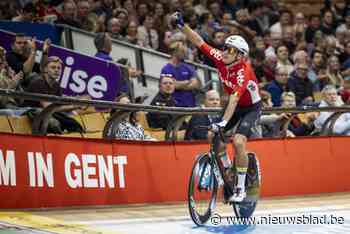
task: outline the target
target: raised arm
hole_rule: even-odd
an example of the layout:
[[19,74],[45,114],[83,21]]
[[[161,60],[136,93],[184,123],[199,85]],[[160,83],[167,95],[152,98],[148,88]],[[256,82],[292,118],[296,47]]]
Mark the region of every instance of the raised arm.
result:
[[171,17],[171,22],[175,24],[186,36],[188,40],[192,42],[193,44],[199,48],[204,44],[204,40],[202,38],[198,33],[194,31],[186,24],[185,25],[182,16],[180,12],[175,12]]

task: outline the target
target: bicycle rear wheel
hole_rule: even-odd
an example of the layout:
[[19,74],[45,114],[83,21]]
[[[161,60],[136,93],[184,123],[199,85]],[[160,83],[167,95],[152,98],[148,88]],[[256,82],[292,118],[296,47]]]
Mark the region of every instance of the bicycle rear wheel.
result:
[[247,218],[252,216],[256,208],[260,195],[261,177],[259,161],[254,153],[248,153],[249,162],[247,175],[246,178],[246,184],[245,182],[246,187],[247,197],[241,202],[236,202],[232,203],[233,209],[236,216],[236,217]]
[[211,216],[212,210],[214,209],[216,201],[218,185],[216,179],[214,175],[210,157],[206,154],[199,156],[196,160],[194,164],[189,182],[188,193],[188,202],[189,212],[191,217],[193,221],[196,225],[200,226],[207,222]]

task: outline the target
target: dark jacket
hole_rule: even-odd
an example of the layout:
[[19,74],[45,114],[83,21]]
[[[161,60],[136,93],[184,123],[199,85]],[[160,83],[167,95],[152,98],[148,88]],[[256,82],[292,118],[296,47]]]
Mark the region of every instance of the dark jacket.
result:
[[196,129],[196,127],[201,126],[209,126],[213,123],[219,122],[221,118],[212,116],[210,117],[207,115],[194,115],[191,119],[187,128],[185,136],[185,140],[200,140],[207,139],[208,135],[208,131],[204,129]]
[[[152,112],[154,113],[148,113],[147,115],[147,119],[148,123],[151,128],[163,128],[165,131],[169,123],[173,118],[173,116],[169,114],[160,114],[156,113]],[[151,105],[156,106],[160,106],[175,107],[176,105],[175,101],[172,96],[168,96],[163,94],[159,92],[154,98],[151,103]]]
[[271,81],[266,87],[266,90],[271,94],[271,98],[273,103],[273,106],[281,106],[281,96],[284,91],[283,87],[275,80]]
[[305,98],[310,96],[311,98],[313,95],[313,87],[312,83],[307,77],[304,79],[298,77],[296,73],[297,72],[293,72],[290,77],[287,84],[287,91],[293,91],[296,97],[296,105],[300,105]]

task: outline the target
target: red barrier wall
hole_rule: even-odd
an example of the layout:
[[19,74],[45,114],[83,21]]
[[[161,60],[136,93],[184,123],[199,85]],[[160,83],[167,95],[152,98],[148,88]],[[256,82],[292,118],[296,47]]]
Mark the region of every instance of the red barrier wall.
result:
[[[188,179],[194,158],[200,152],[205,152],[208,148],[208,144],[183,142],[175,143],[109,141],[51,137],[34,137],[28,136],[0,134],[0,208],[21,208],[54,207],[88,205],[100,205],[180,201],[186,199]],[[314,138],[260,140],[249,142],[249,148],[257,153],[262,169],[262,196],[271,196],[313,194],[332,192],[350,191],[350,158],[346,149],[350,141],[350,137],[312,137]]]

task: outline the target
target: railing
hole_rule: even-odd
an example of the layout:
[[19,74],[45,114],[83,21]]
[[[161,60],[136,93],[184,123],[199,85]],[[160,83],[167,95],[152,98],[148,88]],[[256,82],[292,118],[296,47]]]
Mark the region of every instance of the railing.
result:
[[[166,131],[166,140],[171,141],[177,140],[177,132],[182,123],[187,116],[198,115],[211,115],[221,113],[222,109],[220,108],[204,108],[200,107],[192,108],[170,107],[154,106],[139,104],[121,104],[116,102],[92,100],[83,100],[71,97],[61,97],[57,96],[14,91],[12,90],[0,89],[0,96],[5,96],[29,100],[51,102],[52,104],[42,110],[38,117],[34,119],[32,126],[32,133],[38,135],[46,135],[47,133],[48,120],[53,113],[57,111],[58,108],[64,105],[91,106],[98,108],[112,108],[117,110],[109,119],[103,129],[103,138],[108,139],[113,138],[116,128],[123,117],[131,112],[136,111],[153,112],[165,114],[172,114],[175,116],[175,120],[168,127]],[[341,107],[319,107],[285,108],[264,108],[262,111],[263,114],[270,114],[289,113],[296,114],[310,112],[320,112],[324,111],[329,112],[335,112],[327,120],[322,129],[321,135],[330,135],[332,131],[335,122],[343,112],[350,112],[350,106],[343,106]],[[290,119],[287,119],[283,125],[285,130],[287,129]]]
[[[139,79],[134,85],[136,96],[143,96],[146,92],[150,97],[148,101],[152,100],[153,94],[157,93],[158,87],[158,81],[162,67],[167,64],[170,57],[168,54],[163,53],[150,49],[142,47],[122,41],[112,39],[112,48],[111,57],[116,60],[122,58],[127,58],[133,67],[143,71],[142,79]],[[65,47],[76,50],[76,51],[93,56],[97,52],[93,43],[95,35],[96,34],[66,25],[58,25],[64,28],[63,39]],[[219,78],[216,69],[202,64],[185,61],[192,65],[193,65],[197,72],[199,78],[202,84],[206,84],[210,81],[214,81],[211,84],[214,89],[219,89]]]

